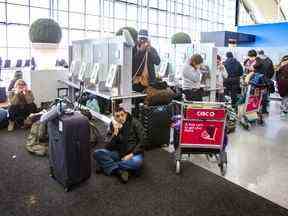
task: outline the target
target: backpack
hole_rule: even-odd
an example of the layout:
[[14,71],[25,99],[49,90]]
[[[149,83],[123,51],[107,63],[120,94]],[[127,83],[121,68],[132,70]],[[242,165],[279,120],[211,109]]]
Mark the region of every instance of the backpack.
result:
[[38,122],[33,123],[31,127],[30,132],[26,139],[26,142],[25,147],[28,152],[34,154],[38,156],[46,156],[48,153],[48,142],[47,144],[48,136],[46,124],[42,123],[39,122],[41,121],[36,121]]
[[266,58],[262,60],[263,62],[263,69],[265,73],[265,75],[268,79],[272,79],[275,73],[275,72],[272,60],[271,59],[267,57],[268,58]]
[[250,80],[249,83],[250,84],[253,86],[257,87],[261,87],[266,86],[266,82],[265,79],[264,74],[260,73],[257,73],[253,74],[253,75]]

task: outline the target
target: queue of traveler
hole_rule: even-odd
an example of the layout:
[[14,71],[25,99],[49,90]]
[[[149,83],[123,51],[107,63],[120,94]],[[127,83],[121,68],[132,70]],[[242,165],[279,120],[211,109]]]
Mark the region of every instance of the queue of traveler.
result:
[[[226,52],[226,61],[222,61],[221,56],[217,56],[216,87],[217,88],[216,101],[224,101],[224,96],[227,95],[231,97],[231,103],[233,108],[237,111],[237,102],[240,94],[241,94],[243,85],[248,85],[251,80],[261,77],[265,86],[266,90],[263,96],[261,114],[268,114],[269,100],[269,95],[275,92],[275,88],[273,79],[275,78],[280,96],[282,97],[281,114],[283,116],[287,115],[288,103],[287,97],[288,93],[288,81],[287,77],[288,73],[288,57],[284,56],[281,60],[280,64],[276,67],[276,77],[275,74],[275,67],[271,59],[261,50],[257,54],[256,50],[250,50],[247,54],[247,58],[242,64],[234,57],[232,52]],[[203,97],[203,92],[201,86],[201,72],[200,68],[203,63],[202,55],[196,54],[189,59],[182,72],[182,88],[186,100],[202,101]]]

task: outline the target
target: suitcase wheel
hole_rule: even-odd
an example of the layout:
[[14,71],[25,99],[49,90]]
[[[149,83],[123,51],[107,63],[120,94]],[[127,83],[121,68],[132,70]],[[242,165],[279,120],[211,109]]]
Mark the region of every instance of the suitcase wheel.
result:
[[176,160],[176,174],[180,174],[181,169],[181,165],[180,160]]
[[51,168],[50,166],[49,175],[51,178],[54,178],[54,174],[52,166]]

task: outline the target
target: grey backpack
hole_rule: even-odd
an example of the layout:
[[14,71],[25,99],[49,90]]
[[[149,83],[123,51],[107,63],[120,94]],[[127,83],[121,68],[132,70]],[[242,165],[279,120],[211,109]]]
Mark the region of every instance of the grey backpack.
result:
[[42,123],[39,122],[41,121],[36,121],[38,122],[33,123],[31,127],[30,132],[26,139],[26,142],[25,147],[28,152],[39,156],[46,156],[48,153],[48,142],[46,142],[48,137],[47,133],[47,129],[46,124]]

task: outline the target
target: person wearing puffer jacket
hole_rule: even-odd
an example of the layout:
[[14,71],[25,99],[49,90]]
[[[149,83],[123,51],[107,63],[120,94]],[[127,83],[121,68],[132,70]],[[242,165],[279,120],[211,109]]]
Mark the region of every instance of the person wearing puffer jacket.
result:
[[285,117],[288,118],[288,55],[287,55],[282,58],[278,68],[276,72],[276,79],[278,90],[279,95],[282,97],[281,108],[281,114],[280,112],[281,117]]

